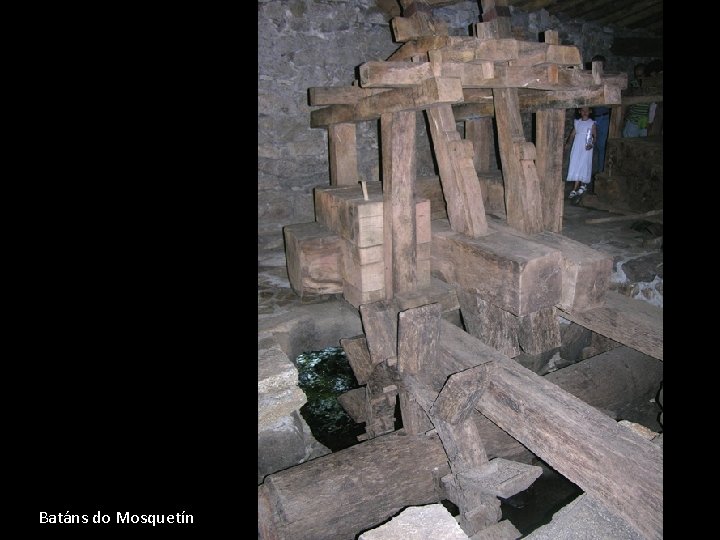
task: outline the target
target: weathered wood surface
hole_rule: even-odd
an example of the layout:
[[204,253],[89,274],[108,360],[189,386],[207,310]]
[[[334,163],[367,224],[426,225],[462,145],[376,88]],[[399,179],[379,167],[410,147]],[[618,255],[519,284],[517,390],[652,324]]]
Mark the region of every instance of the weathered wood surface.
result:
[[440,304],[443,314],[459,309],[459,304],[455,288],[438,279],[432,278],[429,287],[412,292],[397,294],[394,299],[394,304],[398,310],[402,311],[428,304],[436,303]]
[[364,63],[359,67],[360,83],[363,88],[399,88],[416,86],[436,76],[449,79],[458,79],[463,88],[524,88],[542,90],[575,90],[599,85],[605,95],[612,86],[617,89],[612,95],[613,103],[620,102],[620,89],[625,79],[612,76],[595,84],[591,73],[572,69],[559,68],[557,63],[541,62],[526,66],[520,65],[509,66],[478,58],[468,60],[469,56],[464,51],[458,54],[442,50],[432,50],[428,52],[430,62],[418,62],[396,61],[385,62],[373,61]]
[[449,221],[452,229],[474,238],[487,234],[487,228],[483,198],[476,172],[472,162],[473,157],[472,142],[461,140],[451,108],[447,105],[430,108],[426,110],[433,148],[440,172],[440,178],[446,202]]
[[433,17],[430,3],[425,0],[399,0],[402,7],[402,17],[394,17],[391,21],[391,25],[393,32],[394,40],[398,42],[403,42],[423,36],[446,35],[448,34],[446,23]]
[[562,284],[561,271],[561,251],[504,231],[497,231],[480,238],[470,238],[450,230],[446,221],[437,220],[432,222],[433,233],[432,252],[432,274],[444,281],[468,289],[476,289],[483,298],[499,307],[516,315],[525,315],[556,304],[560,301]]
[[416,400],[414,394],[403,388],[399,388],[399,394],[400,414],[401,414],[403,429],[410,435],[425,433],[435,428],[434,427],[429,417],[425,411]]
[[[545,90],[525,88],[518,88],[519,105],[521,113],[530,113],[542,110],[553,110],[618,103],[621,98],[614,96],[618,92],[617,87],[605,85],[599,87],[581,88],[566,90]],[[451,105],[457,121],[474,118],[495,116],[495,110],[492,99],[492,89],[464,88],[463,93],[464,98],[463,103]]]
[[[494,136],[492,122],[492,118],[474,118],[465,121],[465,138],[473,143],[474,154],[473,155],[473,161],[476,171],[496,170],[498,166],[494,151]],[[480,187],[483,194],[483,200],[487,201],[487,188],[486,183],[483,178],[479,176]],[[455,116],[455,110],[453,112]]]
[[328,126],[328,154],[330,170],[330,184],[334,186],[341,185],[349,185],[353,186],[357,185],[358,179],[356,135],[356,125],[351,123],[345,124],[335,124]]
[[357,86],[340,86],[336,87],[312,87],[308,89],[308,105],[313,106],[340,105],[347,104],[357,104],[361,99],[385,92],[389,90],[388,88],[372,88],[368,89]]
[[515,357],[522,352],[531,355],[537,355],[561,347],[559,327],[555,308],[547,307],[523,316],[517,316],[483,299],[476,289],[458,288],[458,294],[464,323],[469,334],[477,338],[511,358]]
[[533,159],[519,159],[516,150],[517,143],[525,143],[519,109],[517,89],[493,88],[496,121],[498,132],[498,144],[501,158],[505,190],[507,222],[510,227],[529,234],[537,233],[543,230],[540,184]]
[[552,110],[538,110],[536,116],[536,138],[537,156],[536,161],[537,173],[540,184],[540,199],[541,203],[543,228],[548,231],[560,233],[562,229],[564,188],[562,180],[563,160],[563,142],[565,126],[565,109],[554,109]]
[[644,440],[595,409],[552,383],[515,363],[495,361],[488,365],[488,383],[478,402],[478,409],[564,476],[589,493],[597,497],[647,538],[662,538],[663,464],[662,450],[648,441]]
[[527,235],[513,229],[496,219],[488,220],[489,229],[516,235],[521,238],[542,244],[552,249],[557,249],[561,254],[562,263],[560,267],[562,278],[562,289],[561,298],[557,305],[563,310],[582,311],[603,306],[605,301],[605,295],[609,288],[609,282],[612,269],[612,258],[606,253],[595,249],[557,233],[546,231],[531,235]]
[[464,323],[468,333],[511,358],[515,357],[521,352],[518,340],[519,322],[518,317],[483,299],[476,289],[468,289],[459,286],[457,292]]
[[657,359],[625,346],[621,346],[548,374],[545,378],[592,406],[619,413],[635,401],[654,399],[663,379],[663,363]]
[[334,294],[342,292],[343,282],[341,271],[341,256],[342,240],[335,234],[318,222],[287,225],[283,231],[285,239],[287,268],[289,281],[294,292],[302,299],[312,295],[327,294]]
[[440,304],[434,303],[402,311],[398,315],[398,335],[397,368],[399,372],[417,373],[422,370],[430,363],[435,361],[439,339],[441,314],[442,309]]
[[267,476],[258,489],[259,537],[263,540],[332,540],[353,539],[358,532],[376,526],[408,506],[440,502],[435,489],[435,478],[448,473],[447,457],[437,435],[408,435],[401,431],[374,439]]
[[604,305],[609,286],[613,263],[611,256],[604,252],[597,250],[559,234],[548,232],[544,232],[532,237],[537,241],[561,251],[562,255],[562,298],[558,305],[562,309],[568,311],[579,312],[597,308]]
[[[364,198],[361,185],[318,188],[314,190],[316,220],[358,248],[383,245],[383,189],[382,182],[367,182],[368,201]],[[431,213],[426,199],[418,197],[414,200],[416,217],[415,232],[419,243],[430,241],[430,229]],[[366,251],[358,250],[359,264],[365,264],[382,260],[382,250],[374,251]]]
[[452,426],[466,421],[471,415],[482,391],[486,373],[481,365],[454,374],[449,377],[438,397],[433,404],[430,412],[431,418],[440,418]]
[[447,213],[439,176],[433,176],[429,177],[420,177],[416,179],[416,195],[420,198],[430,200],[431,220],[440,219],[447,219]]
[[340,338],[340,344],[344,351],[359,385],[365,384],[372,373],[374,365],[371,360],[366,338],[363,334],[349,338]]
[[555,307],[548,307],[526,315],[519,317],[518,342],[521,349],[524,353],[531,355],[537,355],[547,351],[550,351],[561,346],[561,341],[560,330]]
[[415,198],[414,187],[416,175],[416,151],[415,146],[416,120],[414,112],[400,112],[391,114],[382,114],[381,125],[383,180],[383,233],[385,298],[389,300],[397,293],[417,289],[417,242]]
[[390,358],[396,358],[397,344],[397,318],[398,310],[393,302],[381,301],[360,306],[360,313],[373,366]]
[[458,473],[458,479],[462,482],[469,484],[475,484],[477,490],[486,492],[503,498],[507,498],[528,488],[542,473],[542,467],[534,466],[515,462],[501,458],[496,458],[481,467]]
[[337,400],[354,422],[359,423],[366,422],[366,391],[363,387],[352,389],[338,396]]
[[463,98],[462,88],[460,80],[456,78],[433,78],[424,80],[418,86],[407,88],[395,88],[387,91],[362,98],[356,104],[334,105],[311,111],[310,122],[312,128],[323,127],[336,123],[356,122],[379,119],[382,114],[413,110],[417,111],[437,104],[462,102]]
[[591,330],[653,357],[663,360],[663,310],[642,300],[633,299],[612,291],[608,291],[605,296],[605,306],[580,312],[562,309],[562,316]]
[[360,440],[370,439],[391,432],[395,430],[395,413],[398,390],[397,372],[390,368],[386,361],[376,365],[365,387],[366,402],[365,417],[365,433],[357,438]]

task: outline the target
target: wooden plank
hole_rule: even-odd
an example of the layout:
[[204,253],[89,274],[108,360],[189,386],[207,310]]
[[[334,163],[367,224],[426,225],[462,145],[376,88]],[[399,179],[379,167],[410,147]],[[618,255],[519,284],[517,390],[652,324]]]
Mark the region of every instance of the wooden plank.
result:
[[459,79],[432,78],[424,80],[418,87],[402,88],[396,88],[371,96],[362,99],[355,104],[335,105],[311,111],[311,128],[323,127],[335,123],[356,122],[379,119],[381,114],[412,110],[419,110],[440,103],[454,103],[462,101],[462,87]]
[[398,313],[398,359],[397,368],[399,372],[417,373],[430,363],[435,361],[437,353],[437,346],[440,329],[439,325],[442,309],[439,303],[435,303],[409,309]]
[[600,307],[604,305],[609,286],[613,263],[612,258],[607,253],[596,250],[586,245],[556,233],[544,232],[532,237],[537,241],[560,250],[562,254],[563,263],[561,268],[563,287],[561,301],[557,304],[560,309],[579,312]]
[[551,110],[538,110],[536,116],[536,135],[537,157],[536,161],[537,173],[540,184],[540,195],[543,229],[558,233],[562,232],[562,226],[564,203],[564,188],[562,180],[563,160],[563,141],[565,126],[565,112],[562,108]]
[[458,479],[467,485],[472,483],[475,489],[506,499],[528,488],[536,479],[540,477],[543,471],[542,467],[514,462],[501,458],[496,458],[479,468],[469,470],[458,474]]
[[560,268],[562,258],[561,251],[501,230],[480,238],[470,238],[450,230],[446,221],[438,220],[433,222],[432,263],[432,274],[447,282],[469,289],[476,289],[483,298],[497,306],[516,315],[525,315],[556,304],[560,301],[562,288]]
[[612,222],[632,220],[635,219],[639,219],[647,217],[659,215],[663,213],[662,209],[657,210],[653,210],[639,214],[634,213],[626,215],[618,216],[614,216],[602,218],[598,218],[586,219],[585,222],[587,224],[592,224]]
[[308,105],[313,106],[338,105],[345,104],[357,104],[361,99],[385,92],[389,90],[388,88],[361,88],[358,86],[343,86],[341,87],[310,87],[308,90]]
[[347,448],[267,476],[258,489],[259,511],[260,519],[258,526],[261,539],[298,540],[335,540],[339,538],[352,538],[361,531],[378,525],[408,506],[436,503],[441,500],[435,488],[436,477],[449,473],[447,458],[438,435],[408,435],[401,431]]
[[425,433],[435,428],[434,427],[427,414],[417,402],[413,394],[405,389],[400,389],[399,394],[399,400],[403,429],[410,435]]
[[366,393],[365,388],[354,388],[338,396],[337,400],[354,422],[358,423],[362,423],[366,421]]
[[447,212],[445,206],[445,201],[439,176],[433,176],[429,177],[416,178],[416,197],[426,199],[430,201],[431,220],[442,219],[447,219]]
[[440,171],[440,177],[447,206],[447,212],[451,226],[455,230],[474,238],[487,234],[487,229],[483,198],[476,172],[472,163],[473,153],[471,141],[464,141],[470,145],[463,144],[457,131],[454,117],[451,108],[447,105],[430,108],[426,110],[433,148]]
[[365,88],[392,87],[396,88],[411,87],[418,85],[435,76],[446,78],[459,79],[463,88],[524,88],[550,90],[570,90],[586,87],[592,84],[622,86],[621,80],[626,84],[626,79],[613,75],[598,77],[595,83],[591,72],[581,72],[577,70],[558,69],[558,64],[545,62],[530,65],[495,65],[491,62],[476,58],[470,64],[468,59],[447,58],[450,53],[441,51],[429,51],[431,62],[418,63],[403,61],[386,62],[380,61],[373,61],[362,64],[359,69],[361,86]]
[[434,426],[442,442],[447,455],[451,471],[457,473],[481,466],[489,462],[475,422],[468,418],[456,424],[451,424],[440,418],[434,417],[430,415]]
[[630,298],[609,290],[605,296],[605,306],[580,312],[561,309],[564,317],[593,331],[653,357],[663,360],[663,310],[644,301]]
[[344,351],[359,385],[364,385],[367,381],[372,373],[374,365],[371,360],[366,338],[363,334],[349,338],[340,338],[340,344]]
[[621,426],[597,410],[548,381],[514,362],[493,361],[489,366],[488,383],[478,402],[478,409],[564,476],[600,500],[629,523],[641,534],[648,538],[662,538],[663,494],[663,456],[660,448]]
[[429,6],[425,0],[412,0],[412,1],[400,0],[403,7],[403,17],[394,17],[391,21],[391,25],[393,32],[394,41],[401,42],[405,42],[423,36],[444,35],[448,34],[448,30],[447,23],[432,17],[432,12]]
[[561,347],[561,341],[560,330],[555,307],[550,307],[533,312],[519,318],[518,337],[518,343],[523,352],[530,355],[536,355]]
[[[484,368],[480,365],[452,375],[448,379],[430,411],[431,418],[435,419],[439,418],[451,425],[456,425],[466,421],[471,415],[482,391],[486,375]],[[439,323],[439,315],[437,318]]]
[[464,323],[468,333],[511,358],[515,357],[521,352],[518,340],[519,322],[518,317],[483,299],[476,289],[467,289],[459,287],[457,292]]
[[459,38],[457,36],[437,35],[435,36],[422,36],[412,41],[405,43],[388,58],[387,61],[398,61],[409,60],[414,56],[427,53],[428,51],[438,49],[448,45]]
[[516,89],[498,88],[493,89],[498,136],[498,142],[501,158],[505,191],[507,218],[507,222],[510,227],[529,234],[537,233],[543,230],[543,223],[539,180],[535,172],[534,163],[518,159],[515,153],[515,141],[524,141],[523,129],[519,111],[518,94]]
[[366,430],[365,434],[358,437],[359,440],[365,440],[395,431],[395,411],[398,392],[396,371],[389,368],[388,362],[383,362],[374,366],[373,372],[368,379],[365,389],[365,426]]
[[328,136],[329,150],[328,154],[330,169],[330,182],[331,186],[346,185],[355,186],[358,182],[357,154],[356,135],[356,125],[352,123],[345,123],[341,124],[335,124],[328,126]]
[[[498,166],[494,151],[494,136],[492,123],[492,119],[487,117],[469,119],[465,121],[465,138],[473,143],[473,163],[477,171],[496,170]],[[481,178],[479,178],[483,200],[487,199],[486,191],[487,187]]]
[[383,116],[381,120],[382,141],[384,230],[383,241],[385,248],[385,285],[386,299],[391,299],[395,293],[415,290],[417,286],[417,241],[415,197],[414,188],[416,173],[416,151],[415,147],[416,117],[414,112],[406,111]]
[[370,356],[373,366],[384,361],[397,356],[397,309],[391,302],[379,301],[373,303],[361,305],[360,311],[363,327],[365,331]]
[[[518,95],[521,113],[531,113],[543,110],[563,109],[610,104],[620,102],[619,88],[607,85],[597,87],[572,89],[568,90],[545,90],[522,88],[518,89]],[[492,93],[490,89],[463,88],[464,102],[452,106],[457,121],[474,118],[494,116],[494,106],[492,102]],[[614,91],[618,93],[616,97]]]
[[283,230],[285,241],[288,276],[290,284],[294,292],[301,298],[306,298],[313,295],[330,294],[336,294],[342,292],[343,281],[341,272],[342,262],[342,239],[317,222],[286,225]]

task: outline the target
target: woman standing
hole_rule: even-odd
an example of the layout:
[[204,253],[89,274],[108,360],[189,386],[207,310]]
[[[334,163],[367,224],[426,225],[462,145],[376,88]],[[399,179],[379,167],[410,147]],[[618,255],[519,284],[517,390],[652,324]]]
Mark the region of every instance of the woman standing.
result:
[[569,167],[566,182],[574,182],[573,188],[568,197],[572,199],[583,194],[591,180],[592,170],[592,160],[593,154],[592,150],[597,137],[595,121],[589,118],[590,110],[587,106],[579,109],[579,118],[574,119],[574,126],[564,143],[567,144],[574,138],[571,150]]

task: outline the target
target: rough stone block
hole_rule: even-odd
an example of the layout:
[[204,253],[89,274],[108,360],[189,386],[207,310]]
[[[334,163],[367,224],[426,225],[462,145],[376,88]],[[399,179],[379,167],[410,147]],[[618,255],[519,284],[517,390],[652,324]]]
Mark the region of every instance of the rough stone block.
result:
[[409,507],[388,522],[374,529],[364,532],[359,536],[358,540],[396,540],[400,539],[407,540],[468,540],[469,538],[462,530],[457,522],[448,511],[439,503],[418,507]]

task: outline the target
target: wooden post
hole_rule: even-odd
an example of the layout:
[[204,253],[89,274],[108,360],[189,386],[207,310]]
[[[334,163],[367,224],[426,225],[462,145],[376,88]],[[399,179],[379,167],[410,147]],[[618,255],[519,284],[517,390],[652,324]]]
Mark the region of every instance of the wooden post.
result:
[[661,448],[619,425],[612,419],[545,379],[514,362],[494,360],[488,368],[487,386],[478,401],[478,410],[493,421],[567,478],[600,500],[634,527],[643,538],[662,538],[663,526],[663,453]]
[[438,165],[443,192],[447,203],[448,219],[453,230],[471,237],[476,238],[487,234],[487,224],[482,192],[473,161],[474,152],[472,141],[462,141],[456,127],[455,119],[450,105],[441,105],[426,109],[433,149]]
[[388,301],[397,293],[413,291],[417,288],[417,256],[415,195],[416,161],[415,149],[416,131],[416,114],[413,110],[394,113],[386,113],[381,116],[382,161],[383,173],[383,207],[385,283],[385,297]]
[[538,176],[540,183],[540,195],[543,225],[545,230],[562,233],[563,201],[564,192],[562,179],[565,109],[549,109],[547,110],[538,110],[536,114],[536,138],[537,156],[536,163]]
[[[494,137],[491,117],[480,117],[465,120],[465,138],[473,142],[474,154],[473,161],[476,171],[498,170],[497,161],[494,154],[492,141]],[[482,180],[480,186],[484,188]],[[483,191],[484,196],[486,191]]]
[[622,105],[615,105],[611,107],[611,112],[608,139],[613,138],[620,138],[622,135],[624,108]]
[[518,92],[517,88],[493,88],[495,115],[498,131],[498,141],[502,165],[508,225],[515,229],[528,234],[536,234],[544,229],[539,181],[534,161],[523,151],[529,143],[525,142],[519,109]]
[[341,123],[328,125],[329,160],[330,168],[330,185],[334,186],[345,185],[357,185],[358,179],[356,136],[356,124],[352,123]]

